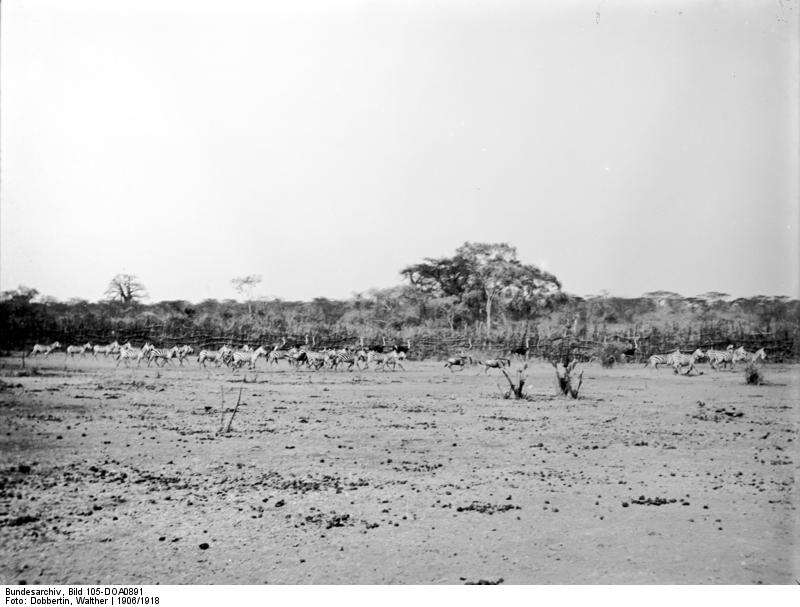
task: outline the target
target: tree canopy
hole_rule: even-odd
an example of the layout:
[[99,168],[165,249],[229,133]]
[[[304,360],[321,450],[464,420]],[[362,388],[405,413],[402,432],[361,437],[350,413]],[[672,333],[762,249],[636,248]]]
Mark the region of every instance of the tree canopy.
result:
[[109,300],[122,302],[128,304],[136,302],[147,297],[146,289],[138,277],[132,274],[120,273],[115,276],[110,282],[105,292],[105,294]]
[[457,249],[453,257],[425,258],[423,262],[406,267],[400,272],[412,285],[426,293],[454,304],[462,304],[476,316],[483,314],[487,332],[491,331],[493,309],[497,307],[512,312],[530,313],[544,304],[547,298],[559,292],[562,283],[553,275],[532,264],[524,264],[519,260],[516,248],[506,243],[474,243],[466,242]]

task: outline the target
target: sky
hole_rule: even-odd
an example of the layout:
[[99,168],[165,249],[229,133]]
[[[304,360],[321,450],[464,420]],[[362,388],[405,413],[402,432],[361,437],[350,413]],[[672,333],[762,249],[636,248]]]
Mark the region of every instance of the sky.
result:
[[153,300],[235,297],[231,278],[256,273],[264,279],[253,295],[287,299],[336,298],[401,283],[400,269],[425,257],[449,255],[464,241],[509,242],[518,248],[520,258],[558,275],[568,293],[631,296],[662,289],[690,295],[716,290],[739,296],[761,294],[799,296],[798,1],[463,1],[191,2],[139,0],[130,2],[5,0],[0,14],[0,290],[26,285],[57,298],[100,299],[111,277],[120,271],[138,274]]

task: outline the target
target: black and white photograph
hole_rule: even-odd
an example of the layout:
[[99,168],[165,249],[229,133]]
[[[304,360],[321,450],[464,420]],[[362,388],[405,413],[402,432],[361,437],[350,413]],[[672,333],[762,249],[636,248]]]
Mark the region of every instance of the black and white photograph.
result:
[[295,1],[3,0],[0,6],[0,575],[4,605],[160,604],[154,587],[287,586],[795,586],[800,584],[798,493],[800,401],[800,3],[796,0],[299,0]]

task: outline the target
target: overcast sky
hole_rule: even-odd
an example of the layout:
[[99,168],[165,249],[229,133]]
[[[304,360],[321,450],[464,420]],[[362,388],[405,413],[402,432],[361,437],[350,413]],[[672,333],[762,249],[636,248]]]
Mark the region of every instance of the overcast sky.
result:
[[424,257],[449,254],[464,241],[505,241],[516,245],[523,261],[536,263],[559,276],[568,292],[634,295],[661,288],[691,295],[715,289],[737,295],[798,293],[798,1],[460,2],[288,1],[265,7],[256,2],[45,2],[2,2],[0,254],[0,289],[27,285],[59,298],[100,298],[110,278],[120,270],[138,274],[155,300],[233,297],[231,277],[254,273],[265,279],[255,294],[285,298],[346,297],[353,292],[398,284],[399,269]]

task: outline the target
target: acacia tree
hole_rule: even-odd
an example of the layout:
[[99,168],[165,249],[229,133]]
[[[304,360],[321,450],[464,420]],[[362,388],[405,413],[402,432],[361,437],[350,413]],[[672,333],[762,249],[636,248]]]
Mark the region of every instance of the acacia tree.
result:
[[262,279],[261,275],[248,275],[246,276],[233,278],[231,281],[236,291],[242,296],[246,296],[248,307],[248,313],[252,314],[252,293],[254,288],[261,283]]
[[132,274],[120,273],[115,276],[110,282],[105,292],[108,299],[112,301],[120,301],[126,304],[134,303],[147,297],[146,289],[138,277]]
[[477,313],[485,316],[487,334],[491,331],[492,314],[497,301],[533,304],[539,303],[548,296],[560,290],[562,284],[556,277],[533,265],[519,262],[516,248],[505,243],[474,243],[466,242],[456,250],[456,254],[449,258],[427,258],[421,263],[407,267],[400,272],[413,285],[438,297],[454,297]]

